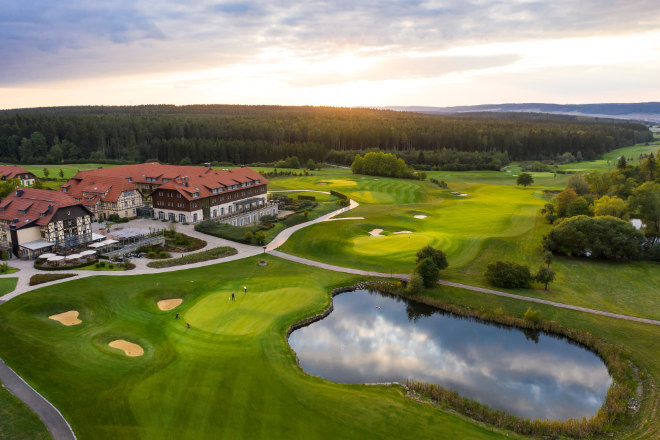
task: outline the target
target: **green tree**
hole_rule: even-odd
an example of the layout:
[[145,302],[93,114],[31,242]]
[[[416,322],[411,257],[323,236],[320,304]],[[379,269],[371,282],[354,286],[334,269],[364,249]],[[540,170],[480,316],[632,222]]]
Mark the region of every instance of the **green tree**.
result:
[[266,239],[266,235],[264,231],[257,231],[254,235],[255,241],[256,239],[257,244],[262,245],[265,243]]
[[20,179],[7,179],[0,182],[0,199],[3,199],[10,194],[15,190],[21,186]]
[[571,217],[579,215],[591,215],[591,213],[588,201],[583,197],[578,197],[576,200],[569,204],[567,211],[567,217]]
[[417,295],[423,291],[424,287],[424,281],[421,275],[417,272],[413,272],[410,277],[407,284],[406,289],[407,293],[411,295]]
[[578,196],[586,196],[589,192],[589,185],[581,173],[577,173],[570,176],[567,181],[566,188],[573,188]]
[[185,157],[180,160],[179,165],[189,166],[192,165],[192,162],[190,158],[189,157]]
[[641,257],[644,235],[628,222],[611,216],[591,217],[581,215],[565,219],[551,228],[544,238],[543,242],[545,249],[559,254],[604,259],[635,259]]
[[448,264],[447,259],[445,254],[442,250],[436,249],[429,245],[428,245],[423,248],[417,252],[416,257],[416,262],[418,263],[422,260],[427,258],[431,258],[439,270],[443,270],[447,268]]
[[620,156],[617,162],[616,168],[620,170],[625,170],[627,167],[627,162],[624,156]]
[[646,182],[634,190],[629,200],[630,209],[634,212],[637,217],[640,218],[645,225],[645,233],[654,243],[660,235],[660,184],[653,182]]
[[528,173],[521,173],[518,177],[515,184],[523,186],[526,190],[526,187],[533,184],[534,180],[532,175]]
[[64,173],[62,169],[60,169],[58,174],[60,178],[64,179],[62,178],[64,178]]
[[49,169],[46,167],[43,168],[43,173],[44,177],[48,177],[50,173],[49,174]]
[[523,318],[528,321],[538,324],[541,320],[540,311],[536,310],[531,309],[533,308],[528,308],[525,313]]
[[568,209],[571,203],[575,202],[578,197],[574,189],[570,188],[567,188],[557,195],[553,200],[556,207],[556,212],[559,217],[566,217],[568,214]]
[[620,198],[616,196],[611,197],[606,195],[594,201],[594,216],[605,216],[607,215],[619,218],[623,218],[626,213],[626,209],[625,202]]
[[496,261],[488,264],[486,272],[484,274],[487,280],[494,286],[508,288],[528,288],[532,279],[532,277],[528,266],[524,265],[520,265],[516,263],[507,261]]
[[550,224],[553,224],[554,222],[558,217],[555,211],[555,205],[551,203],[547,203],[541,211],[542,215],[543,213],[545,218]]
[[440,280],[439,273],[440,270],[432,258],[424,258],[418,262],[414,272],[418,273],[422,277],[424,286],[427,287],[432,287]]
[[545,290],[548,290],[548,284],[555,280],[556,273],[547,266],[541,265],[538,270],[534,277],[537,282],[544,284]]
[[309,158],[311,159],[308,159],[306,167],[309,170],[314,170],[318,167],[317,166],[313,159]]

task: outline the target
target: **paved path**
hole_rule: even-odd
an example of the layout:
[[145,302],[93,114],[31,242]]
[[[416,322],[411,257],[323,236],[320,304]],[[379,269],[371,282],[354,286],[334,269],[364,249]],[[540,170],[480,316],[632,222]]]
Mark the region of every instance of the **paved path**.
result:
[[57,409],[48,401],[30,386],[0,359],[0,381],[10,392],[16,396],[35,412],[39,416],[46,426],[51,434],[54,440],[75,440],[76,436],[68,423]]
[[[625,320],[639,322],[654,325],[660,325],[660,321],[613,313],[582,307],[551,301],[530,297],[523,296],[464,284],[441,280],[440,279],[439,284],[483,293],[526,301],[567,309]],[[332,265],[287,254],[277,251],[271,251],[270,254],[291,261],[328,270],[345,273],[367,276],[381,277],[386,278],[393,277],[399,279],[403,278],[408,280],[409,274],[397,274],[368,271]]]
[[[194,225],[177,225],[177,230],[191,236],[207,241],[206,249],[222,246],[236,247],[238,253],[232,256],[183,266],[159,269],[147,268],[148,259],[133,259],[136,269],[129,271],[102,272],[90,271],[68,271],[64,273],[75,273],[77,278],[93,276],[120,276],[150,274],[175,271],[199,267],[256,256],[264,252],[263,247],[242,244],[200,233],[194,230]],[[0,360],[0,379],[8,389],[22,400],[40,416],[55,439],[75,439],[75,435],[66,421],[55,407],[34,390]],[[333,271],[358,275],[388,278],[408,278],[408,274],[385,273],[341,267],[286,254],[276,250],[288,240],[292,234],[301,229],[333,218],[358,206],[357,202],[350,200],[350,205],[311,221],[288,228],[278,234],[266,247],[265,251],[274,256],[298,263]],[[512,294],[494,290],[441,280],[439,284],[478,292],[500,296],[619,319],[656,325],[660,325],[660,321],[612,313],[535,298]],[[21,272],[0,276],[0,278],[19,277],[16,289],[12,292],[0,297],[0,305],[26,292],[49,285],[69,281],[73,278],[41,284],[37,286],[29,286],[29,280],[32,275],[45,272],[34,269],[32,261],[10,260],[10,266],[19,268]],[[143,229],[164,227],[163,222],[151,220],[133,220],[129,226]],[[95,230],[99,230],[102,226],[95,223]]]

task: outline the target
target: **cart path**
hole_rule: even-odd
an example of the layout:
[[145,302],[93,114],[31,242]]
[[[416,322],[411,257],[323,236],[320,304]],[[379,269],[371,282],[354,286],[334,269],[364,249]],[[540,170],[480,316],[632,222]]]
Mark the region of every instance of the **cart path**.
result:
[[[608,312],[567,304],[509,293],[485,288],[447,281],[439,280],[438,284],[472,291],[536,303],[577,311],[624,320],[656,325],[660,325],[660,320],[655,320]],[[319,262],[287,254],[275,250],[268,253],[287,260],[315,267],[333,271],[351,274],[387,278],[394,277],[398,279],[408,279],[409,274],[386,273],[348,268]]]
[[6,389],[18,398],[37,414],[43,422],[52,436],[54,440],[76,440],[76,437],[71,427],[61,414],[55,407],[28,384],[0,359],[0,381]]

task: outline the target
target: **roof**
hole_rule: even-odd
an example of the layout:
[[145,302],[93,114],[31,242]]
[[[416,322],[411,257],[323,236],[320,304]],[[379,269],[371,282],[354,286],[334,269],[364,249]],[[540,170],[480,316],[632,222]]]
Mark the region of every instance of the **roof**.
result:
[[66,184],[61,186],[62,190],[66,189],[66,193],[70,196],[78,200],[86,206],[93,206],[100,200],[107,202],[117,202],[123,192],[136,190],[136,186],[129,182],[123,177],[78,173]]
[[[60,208],[79,205],[80,203],[73,198],[61,192],[56,191],[27,188],[19,188],[12,193],[0,202],[0,220],[5,220],[15,224],[18,229],[26,226],[35,224],[40,226],[48,224],[53,216]],[[19,220],[16,222],[12,221],[15,219]]]
[[13,178],[17,178],[16,176],[20,174],[29,174],[33,178],[37,178],[34,174],[19,166],[11,165],[0,165],[0,174],[3,179]]
[[[167,165],[152,162],[141,164],[120,166],[109,168],[102,168],[94,170],[82,171],[75,175],[67,185],[73,185],[73,180],[81,181],[92,176],[96,178],[103,177],[120,178],[127,182],[156,185],[160,189],[172,189],[182,193],[189,201],[198,198],[204,198],[219,193],[225,193],[230,191],[244,189],[241,184],[252,186],[257,181],[261,184],[267,184],[268,180],[256,171],[246,167],[231,169],[215,170],[209,167],[191,166]],[[197,192],[198,196],[192,197]]]

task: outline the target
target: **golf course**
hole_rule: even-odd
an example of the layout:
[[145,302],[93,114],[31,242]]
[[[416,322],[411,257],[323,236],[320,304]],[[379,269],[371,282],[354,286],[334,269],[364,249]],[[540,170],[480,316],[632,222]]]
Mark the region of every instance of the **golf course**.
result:
[[[79,439],[408,439],[413,438],[468,439],[530,438],[472,420],[448,408],[412,399],[400,385],[343,385],[304,373],[288,343],[286,333],[291,326],[330,307],[332,289],[354,285],[369,278],[299,264],[267,254],[193,269],[146,275],[98,276],[76,279],[30,291],[0,305],[0,357],[62,413]],[[538,213],[548,200],[547,191],[563,190],[568,174],[532,173],[535,182],[529,187],[516,186],[516,165],[504,171],[428,172],[426,181],[355,175],[345,168],[324,168],[302,177],[283,176],[270,179],[269,191],[291,191],[290,196],[316,194],[320,201],[334,200],[329,195],[309,191],[337,191],[361,204],[331,221],[317,223],[296,231],[279,250],[288,254],[338,266],[386,273],[410,273],[415,265],[415,253],[427,244],[445,251],[450,266],[441,272],[441,279],[482,287],[492,287],[483,275],[488,262],[502,259],[527,264],[534,270],[543,262],[541,239],[551,226]],[[627,321],[446,286],[427,289],[416,299],[429,304],[465,307],[485,313],[522,318],[531,306],[544,321],[555,321],[566,328],[586,331],[617,347],[632,362],[641,382],[638,410],[631,411],[624,426],[611,433],[614,439],[659,439],[660,326]],[[649,262],[606,262],[554,256],[552,266],[558,276],[547,291],[537,283],[530,289],[501,289],[511,293],[637,317],[660,319],[660,264]],[[4,389],[0,389],[0,439],[50,438],[37,417]],[[569,170],[608,169],[618,156],[658,150],[657,144],[613,151],[601,161],[570,164]],[[0,279],[0,292],[13,291],[16,279]],[[429,181],[446,181],[448,189]]]

